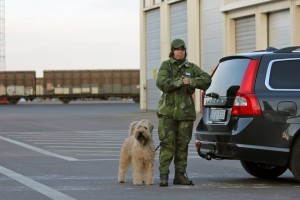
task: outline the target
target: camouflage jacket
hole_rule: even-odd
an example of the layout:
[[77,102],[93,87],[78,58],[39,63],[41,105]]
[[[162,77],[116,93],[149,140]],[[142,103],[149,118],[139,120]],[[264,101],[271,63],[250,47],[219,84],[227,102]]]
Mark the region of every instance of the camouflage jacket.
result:
[[[189,120],[195,121],[196,115],[194,102],[192,96],[196,88],[200,89],[205,91],[210,85],[211,79],[210,75],[205,72],[195,64],[191,63],[186,60],[182,63],[178,63],[175,59],[171,58],[163,62],[162,63],[157,76],[156,85],[163,93],[160,99],[157,113],[159,117],[163,117],[172,119],[180,121]],[[182,85],[182,76],[186,76],[189,77],[190,83],[189,85]]]

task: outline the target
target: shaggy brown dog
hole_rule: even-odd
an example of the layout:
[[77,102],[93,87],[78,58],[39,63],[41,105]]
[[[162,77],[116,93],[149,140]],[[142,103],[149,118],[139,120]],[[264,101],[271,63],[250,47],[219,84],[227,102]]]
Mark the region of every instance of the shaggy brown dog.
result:
[[136,185],[143,185],[143,183],[150,185],[154,183],[153,179],[154,171],[154,164],[155,150],[154,143],[152,135],[153,125],[149,120],[144,119],[140,121],[135,121],[130,124],[129,129],[129,137],[126,138],[121,149],[119,164],[118,183],[124,183],[127,175],[129,165],[131,164],[132,168],[133,184]]

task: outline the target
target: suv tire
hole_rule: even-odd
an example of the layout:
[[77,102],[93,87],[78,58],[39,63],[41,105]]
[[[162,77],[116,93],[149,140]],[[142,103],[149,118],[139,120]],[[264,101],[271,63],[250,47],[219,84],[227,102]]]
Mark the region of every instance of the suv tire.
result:
[[295,178],[300,182],[300,150],[300,137],[297,137],[294,144],[293,145],[291,149],[291,156],[290,158],[289,167]]
[[[287,169],[287,167],[277,166],[264,164],[248,161],[241,161],[242,166],[249,174],[258,178],[275,178],[283,174]],[[299,149],[300,147],[300,143],[299,144]],[[299,154],[300,152],[300,151],[298,152]],[[300,140],[298,141],[300,142]],[[300,174],[300,171],[299,172]]]

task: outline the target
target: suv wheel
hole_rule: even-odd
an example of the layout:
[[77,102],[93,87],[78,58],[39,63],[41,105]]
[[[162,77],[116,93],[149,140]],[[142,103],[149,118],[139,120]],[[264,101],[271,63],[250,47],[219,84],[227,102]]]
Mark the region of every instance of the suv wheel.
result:
[[298,137],[295,142],[293,146],[292,145],[291,154],[289,165],[289,167],[295,178],[300,182],[300,150],[300,137]]
[[[287,167],[278,166],[270,165],[263,164],[249,161],[241,161],[242,166],[249,174],[258,178],[275,178],[283,174],[287,169]],[[300,144],[299,142],[299,146],[300,148]]]

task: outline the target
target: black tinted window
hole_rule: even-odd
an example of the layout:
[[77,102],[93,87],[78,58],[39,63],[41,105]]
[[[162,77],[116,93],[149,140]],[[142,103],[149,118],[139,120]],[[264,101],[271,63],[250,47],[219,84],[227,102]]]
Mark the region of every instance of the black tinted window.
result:
[[281,60],[273,63],[271,67],[269,84],[271,88],[278,89],[300,89],[300,60]]
[[235,96],[236,91],[238,90],[241,83],[246,70],[249,63],[250,59],[234,59],[230,60],[227,60],[223,62],[220,63],[217,69],[212,78],[212,83],[208,90],[207,89],[206,94],[213,93],[215,93],[221,96]]

